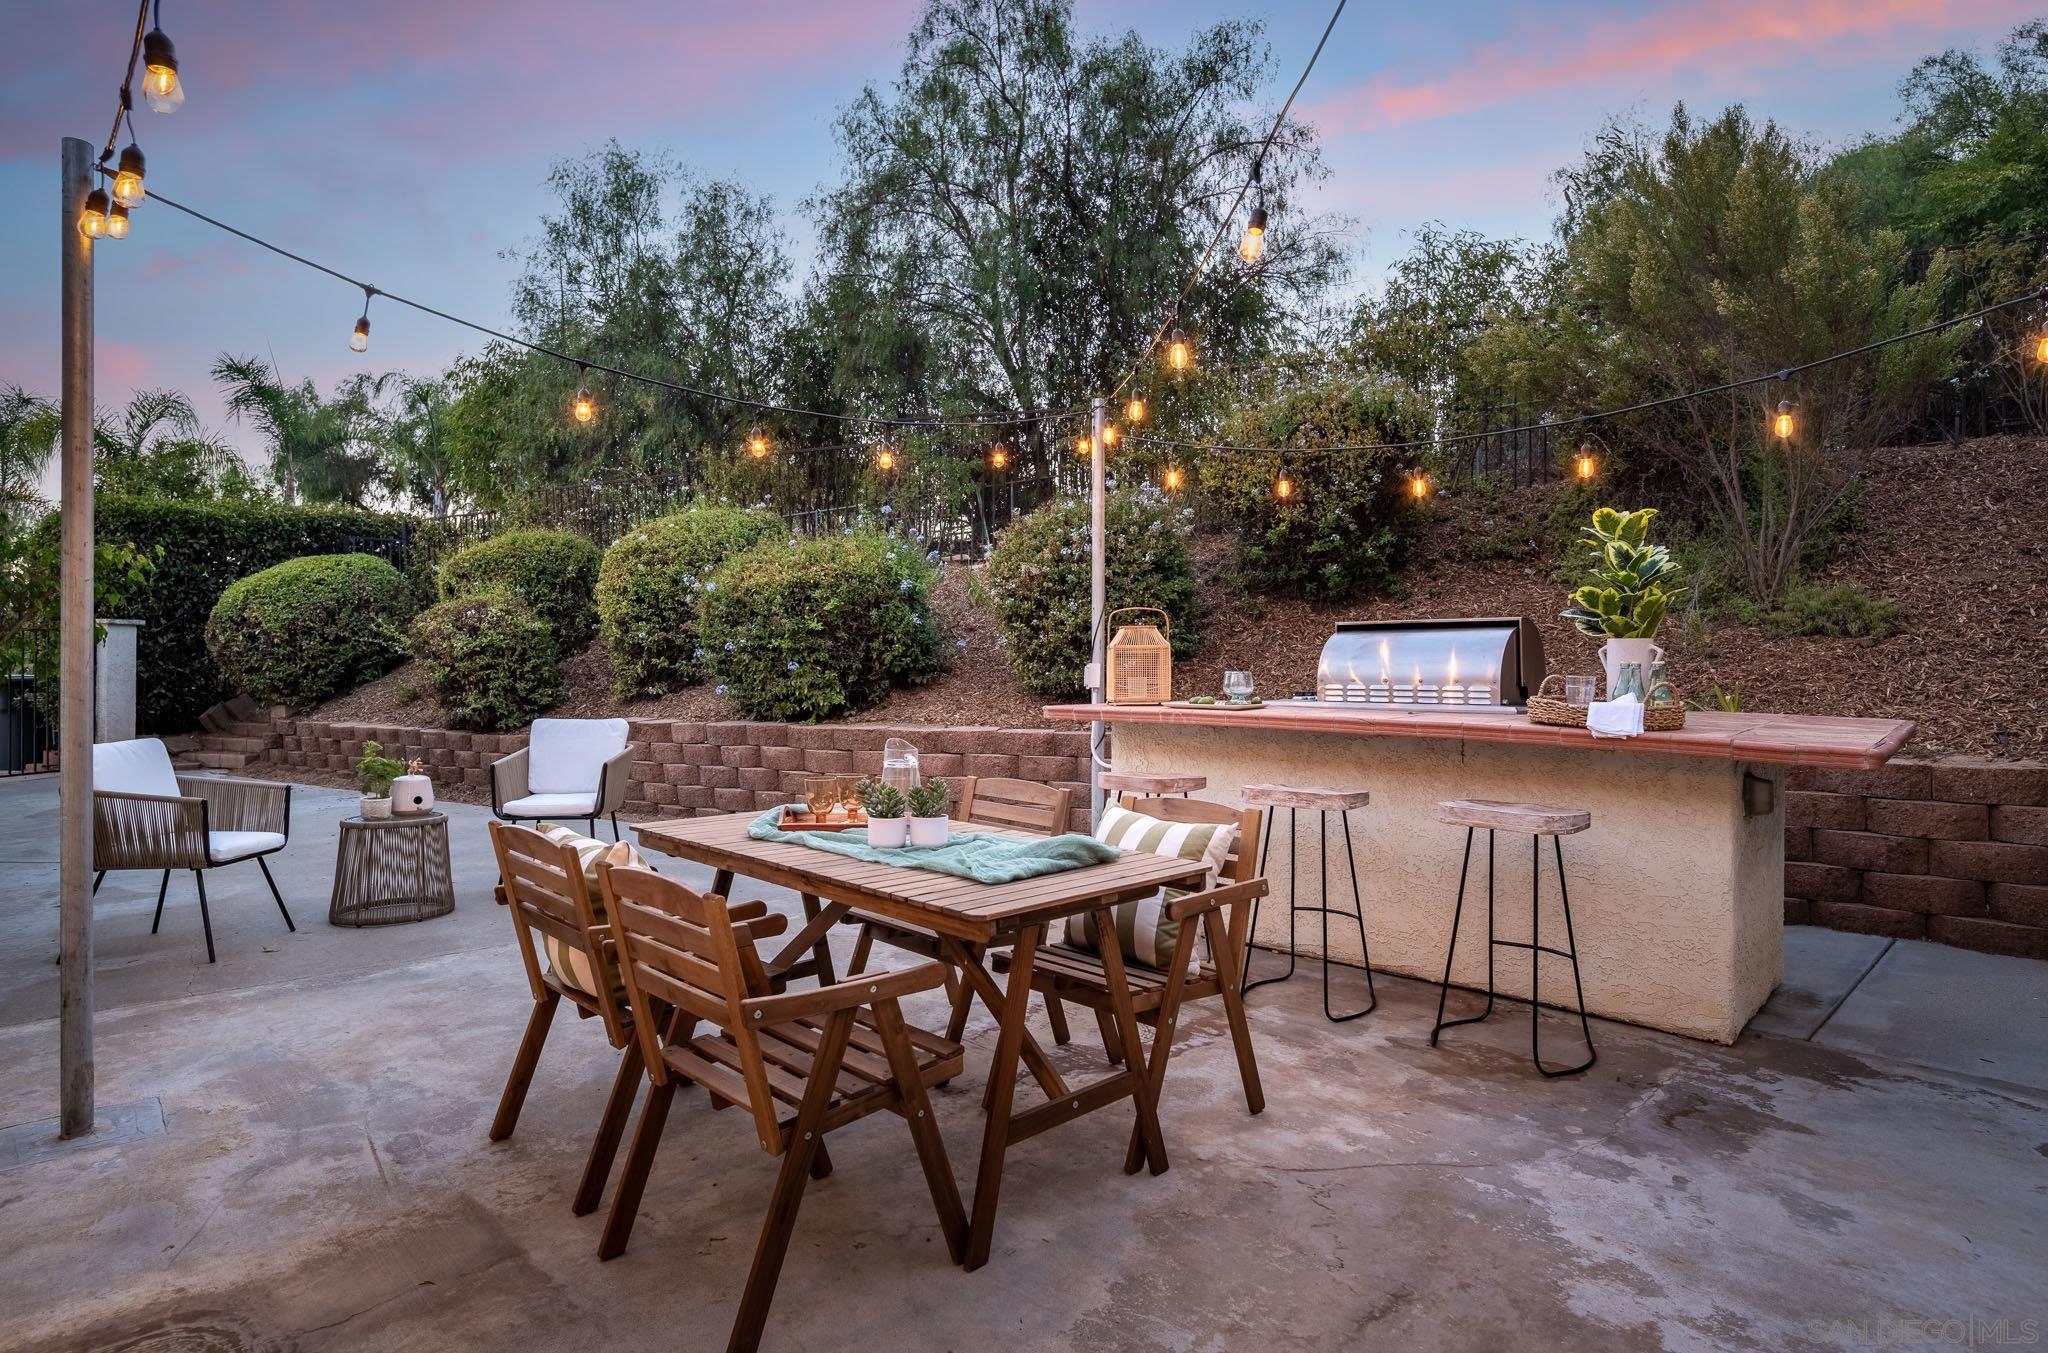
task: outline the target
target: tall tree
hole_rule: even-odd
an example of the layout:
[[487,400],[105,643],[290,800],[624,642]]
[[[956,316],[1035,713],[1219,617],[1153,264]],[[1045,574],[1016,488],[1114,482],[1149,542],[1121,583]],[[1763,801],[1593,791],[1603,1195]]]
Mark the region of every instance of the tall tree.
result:
[[0,389],[0,535],[27,528],[46,506],[41,493],[42,476],[58,444],[60,423],[57,405],[14,384]]
[[[1135,33],[1087,40],[1075,34],[1070,0],[932,0],[910,35],[902,73],[891,90],[865,89],[837,123],[846,179],[812,203],[824,254],[809,313],[826,327],[830,392],[861,412],[884,414],[935,409],[971,415],[1074,405],[1114,384],[1177,304],[1183,285],[1249,176],[1270,121],[1247,107],[1271,69],[1256,21],[1226,21],[1202,31],[1179,53],[1147,47]],[[1299,304],[1326,288],[1341,272],[1334,223],[1296,210],[1299,184],[1322,173],[1309,128],[1290,120],[1260,170],[1271,226],[1263,259],[1246,269],[1227,250],[1176,313],[1209,361],[1233,362],[1267,350]],[[1041,426],[1027,429],[1042,454]]]
[[311,378],[291,385],[261,359],[222,354],[212,363],[211,376],[226,390],[229,417],[253,423],[270,442],[270,472],[287,502],[308,501],[363,506],[383,476],[374,445],[365,437],[372,399],[392,377],[355,376],[344,382],[332,398],[323,398]]
[[179,499],[253,497],[260,491],[235,450],[203,429],[189,397],[176,390],[154,389],[137,391],[117,414],[99,413],[94,426],[95,475],[98,488],[104,493]]

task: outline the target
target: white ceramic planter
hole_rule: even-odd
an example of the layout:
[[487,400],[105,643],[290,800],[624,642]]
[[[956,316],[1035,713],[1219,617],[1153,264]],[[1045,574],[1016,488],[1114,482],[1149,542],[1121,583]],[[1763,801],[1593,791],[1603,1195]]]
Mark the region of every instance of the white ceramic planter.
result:
[[395,812],[401,815],[414,815],[427,813],[433,809],[435,800],[432,783],[429,777],[422,775],[406,775],[394,778],[391,796]]
[[880,848],[902,847],[907,843],[911,820],[903,817],[885,819],[870,817],[868,825],[868,840],[870,845]]
[[908,820],[908,844],[915,847],[926,848],[938,847],[946,844],[949,838],[950,820],[945,816],[931,817],[913,817]]
[[389,796],[372,798],[366,796],[359,800],[359,814],[365,820],[380,820],[390,818],[393,814],[393,801]]

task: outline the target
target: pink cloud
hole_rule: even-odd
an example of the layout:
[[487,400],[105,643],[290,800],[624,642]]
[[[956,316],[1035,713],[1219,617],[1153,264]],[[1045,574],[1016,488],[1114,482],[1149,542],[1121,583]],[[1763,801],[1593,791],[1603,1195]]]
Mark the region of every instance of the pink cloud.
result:
[[1591,85],[1611,76],[1652,77],[1683,69],[1731,77],[1797,60],[1810,62],[1851,41],[1926,34],[1943,28],[1986,27],[2022,20],[2034,9],[2029,0],[1704,0],[1626,20],[1598,20],[1594,26],[1547,39],[1534,31],[1518,34],[1514,41],[1476,46],[1462,64],[1435,78],[1412,80],[1384,72],[1311,108],[1309,117],[1328,132],[1369,131],[1478,111],[1532,96]]

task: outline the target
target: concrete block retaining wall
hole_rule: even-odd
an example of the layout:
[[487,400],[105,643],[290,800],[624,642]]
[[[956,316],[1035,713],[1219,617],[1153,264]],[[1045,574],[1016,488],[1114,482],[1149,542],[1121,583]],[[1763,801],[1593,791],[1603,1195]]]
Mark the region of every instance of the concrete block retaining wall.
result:
[[[639,814],[683,816],[696,811],[747,811],[798,800],[806,775],[878,772],[883,742],[899,735],[918,747],[924,772],[947,777],[966,775],[1021,778],[1075,789],[1074,830],[1088,830],[1086,731],[842,724],[815,726],[744,722],[633,721],[630,736],[636,752],[626,810]],[[281,740],[270,756],[281,765],[351,771],[366,739],[378,741],[388,755],[420,760],[438,784],[461,784],[488,794],[490,762],[525,745],[525,734],[492,734],[400,727],[302,721],[279,724]]]
[[1927,939],[1990,952],[2048,959],[2048,764],[1949,757],[1938,761],[1896,761],[1874,772],[1793,770],[1786,779],[1786,921],[1903,938]]

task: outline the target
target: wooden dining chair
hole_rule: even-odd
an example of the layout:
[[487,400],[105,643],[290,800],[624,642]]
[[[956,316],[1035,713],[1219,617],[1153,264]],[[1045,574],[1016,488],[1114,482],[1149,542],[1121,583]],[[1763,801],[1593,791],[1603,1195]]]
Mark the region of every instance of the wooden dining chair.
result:
[[[1073,807],[1074,792],[1020,779],[989,777],[964,777],[950,782],[957,788],[952,818],[966,824],[1005,827],[1047,837],[1067,832]],[[930,931],[855,910],[850,917],[861,925],[850,964],[851,973],[863,971],[876,940],[925,958],[945,961],[939,939]],[[974,994],[948,967],[946,987],[953,1007],[945,1037],[956,1042],[962,1039]],[[1047,1011],[1057,1043],[1066,1044],[1071,1036],[1064,1012],[1056,998],[1047,997]]]
[[674,1091],[683,1082],[702,1086],[716,1107],[737,1106],[751,1116],[762,1149],[782,1159],[728,1346],[753,1350],[759,1343],[807,1179],[830,1173],[823,1135],[882,1109],[905,1118],[951,1255],[957,1264],[965,1257],[967,1221],[926,1089],[960,1072],[961,1046],[905,1024],[899,1000],[943,985],[943,966],[928,962],[900,972],[865,974],[813,989],[772,994],[750,930],[734,924],[724,898],[701,893],[642,868],[608,865],[601,869],[601,888],[613,926],[642,1063],[651,1086],[599,1245],[599,1259],[611,1259],[625,1250]]
[[[1240,990],[1252,904],[1266,893],[1266,881],[1254,877],[1260,811],[1183,798],[1152,798],[1124,802],[1129,810],[1172,822],[1234,824],[1239,829],[1212,888],[1167,902],[1163,912],[1180,927],[1167,965],[1156,969],[1126,960],[1124,966],[1139,1022],[1153,1027],[1154,1037],[1145,1068],[1156,1089],[1163,1077],[1180,1007],[1189,1000],[1221,999],[1249,1111],[1256,1116],[1264,1109],[1263,1093]],[[1051,1000],[1069,1001],[1095,1010],[1107,1057],[1114,1063],[1126,1060],[1113,1020],[1110,992],[1101,959],[1094,951],[1057,941],[1038,947],[1031,985]],[[1194,943],[1198,929],[1207,941],[1208,956],[1196,964]],[[1006,955],[997,955],[996,968],[1007,970]]]

